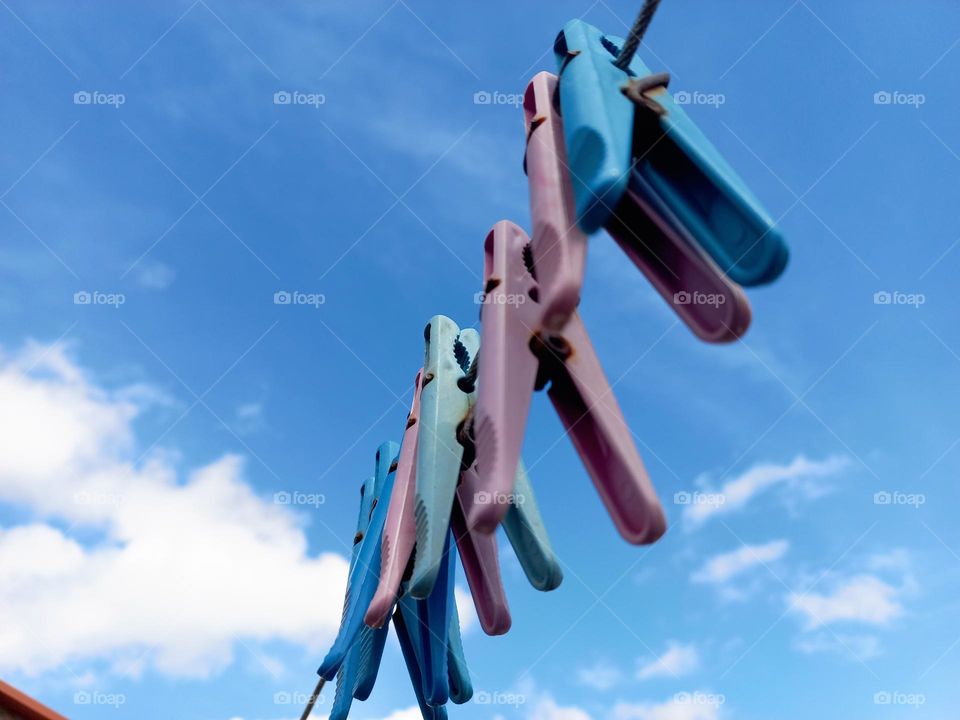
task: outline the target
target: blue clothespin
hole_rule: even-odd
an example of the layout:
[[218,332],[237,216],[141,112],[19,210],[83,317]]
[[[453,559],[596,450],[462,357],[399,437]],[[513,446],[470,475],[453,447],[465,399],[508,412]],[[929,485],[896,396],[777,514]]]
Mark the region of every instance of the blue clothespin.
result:
[[392,442],[381,443],[377,453],[376,473],[371,486],[365,483],[361,507],[361,513],[348,578],[347,593],[344,602],[344,611],[339,631],[333,645],[318,670],[319,675],[329,681],[333,680],[351,648],[358,640],[363,629],[369,630],[363,623],[363,617],[377,588],[381,549],[380,541],[388,504],[379,500],[388,498],[391,493],[399,444]]
[[[389,625],[374,629],[363,624],[362,619],[377,586],[381,552],[381,534],[396,469],[399,445],[388,441],[377,450],[375,475],[365,481],[361,489],[361,501],[340,631],[331,650],[325,658],[318,672],[325,680],[336,678],[337,685],[329,720],[347,720],[353,699],[366,700],[374,687],[382,657]],[[449,698],[456,703],[465,702],[472,696],[472,685],[466,667],[455,604],[453,556],[447,547],[434,592],[426,600],[416,600],[408,595],[400,599],[406,608],[408,623],[397,624],[399,606],[394,613],[394,625],[403,647],[413,647],[413,655],[404,652],[416,696],[425,720],[438,720],[447,716],[443,706]],[[304,715],[309,714],[312,702]]]
[[646,81],[652,74],[637,56],[633,58],[626,72],[613,65],[623,41],[577,19],[566,23],[554,47],[560,69],[559,94],[579,225],[589,234],[606,225],[625,195],[632,171],[642,175],[698,243],[733,281],[748,286],[772,282],[786,267],[789,252],[778,229],[746,185],[665,89],[667,78],[652,86]]

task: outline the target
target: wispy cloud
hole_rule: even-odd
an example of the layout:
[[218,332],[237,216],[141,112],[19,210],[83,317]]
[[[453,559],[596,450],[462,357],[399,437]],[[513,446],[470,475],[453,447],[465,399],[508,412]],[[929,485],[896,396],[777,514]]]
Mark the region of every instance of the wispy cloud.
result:
[[789,549],[789,542],[781,539],[760,545],[744,545],[735,550],[713,556],[706,561],[702,567],[691,575],[691,581],[700,583],[723,584],[757,566],[777,561],[785,555]]
[[694,644],[683,644],[676,641],[670,641],[665,652],[660,656],[652,660],[640,662],[635,677],[640,680],[662,677],[678,677],[689,674],[697,669],[700,663],[700,657],[699,652]]
[[821,626],[841,622],[847,622],[883,626],[902,615],[904,610],[899,598],[900,590],[875,575],[863,574],[844,579],[836,584],[828,593],[790,594],[787,598],[788,608],[805,619],[807,629],[814,629]]
[[830,457],[822,461],[812,461],[801,455],[786,465],[767,463],[755,465],[739,476],[727,481],[717,491],[689,494],[690,500],[685,503],[684,518],[694,527],[699,526],[712,517],[736,512],[743,509],[758,496],[778,486],[792,487],[803,493],[819,494],[822,490],[817,487],[816,480],[834,476],[849,466],[849,458],[841,456]]
[[583,709],[573,706],[559,706],[552,697],[548,695],[544,695],[539,698],[530,711],[527,716],[527,720],[591,720],[591,716]]
[[843,656],[848,656],[852,653],[858,660],[865,661],[877,657],[882,654],[881,641],[876,635],[859,635],[837,634],[824,632],[798,638],[794,645],[799,651],[805,654],[828,653]]
[[721,708],[725,701],[724,696],[700,692],[683,692],[666,701],[659,703],[642,703],[638,704],[618,703],[612,710],[612,720],[716,720],[721,717]]
[[620,683],[623,678],[623,673],[618,667],[606,661],[601,660],[590,666],[579,668],[577,672],[577,679],[579,684],[601,691],[605,691],[610,689]]
[[172,284],[176,276],[175,271],[169,266],[163,263],[154,261],[146,261],[138,264],[136,274],[137,283],[143,287],[148,289],[161,290],[165,289]]

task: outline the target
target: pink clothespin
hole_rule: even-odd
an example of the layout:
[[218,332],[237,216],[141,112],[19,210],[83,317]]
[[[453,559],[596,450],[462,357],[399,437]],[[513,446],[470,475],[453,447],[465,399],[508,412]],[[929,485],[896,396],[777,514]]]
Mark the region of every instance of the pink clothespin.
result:
[[[371,627],[380,627],[387,621],[396,604],[402,582],[413,553],[416,534],[415,512],[416,452],[420,420],[420,396],[422,377],[422,370],[416,375],[414,396],[402,442],[393,489],[383,532],[380,578],[376,592],[364,618],[365,623]],[[481,626],[488,635],[506,634],[512,622],[500,572],[498,547],[495,536],[468,530],[463,519],[461,499],[454,502],[451,524],[466,577],[473,596]]]
[[533,241],[517,226],[505,220],[495,225],[485,240],[485,301],[482,308],[479,368],[481,377],[472,430],[476,445],[478,473],[461,486],[468,526],[490,534],[501,521],[507,508],[502,502],[480,502],[480,498],[509,496],[513,488],[532,392],[550,384],[548,394],[619,531],[630,543],[654,543],[666,530],[664,514],[576,308],[583,279],[587,238],[577,225],[560,116],[554,104],[556,76],[540,72],[525,92],[524,107],[528,139],[525,165],[529,180],[534,231]]

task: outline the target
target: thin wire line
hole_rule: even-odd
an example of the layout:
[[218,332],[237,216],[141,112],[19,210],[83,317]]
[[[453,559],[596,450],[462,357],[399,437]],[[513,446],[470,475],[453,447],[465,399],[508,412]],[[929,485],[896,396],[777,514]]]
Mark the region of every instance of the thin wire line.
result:
[[661,0],[645,0],[636,20],[619,54],[614,63],[619,69],[626,71],[630,64],[652,20]]

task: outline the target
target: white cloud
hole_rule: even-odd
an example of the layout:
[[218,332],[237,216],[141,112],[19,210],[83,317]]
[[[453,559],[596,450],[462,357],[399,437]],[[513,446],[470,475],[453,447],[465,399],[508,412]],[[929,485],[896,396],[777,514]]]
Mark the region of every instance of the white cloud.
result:
[[563,707],[558,705],[550,695],[545,695],[540,698],[533,707],[532,711],[528,715],[528,720],[591,720],[590,716],[587,712],[580,708],[572,706]]
[[0,530],[0,672],[39,673],[69,663],[104,661],[117,673],[136,674],[148,668],[175,675],[205,676],[231,663],[236,645],[281,640],[320,650],[338,624],[347,568],[345,558],[333,553],[310,555],[298,515],[257,495],[244,478],[243,459],[228,454],[181,477],[168,457],[156,456],[137,468],[134,420],[144,409],[135,392],[107,392],[91,380],[61,349],[32,346],[14,357],[0,357],[0,501],[32,511],[33,520]]
[[852,635],[825,633],[819,633],[809,637],[802,637],[796,641],[795,647],[805,654],[826,653],[831,653],[847,657],[852,656],[860,661],[864,661],[875,658],[882,654],[880,639],[873,635]]
[[408,708],[395,711],[388,716],[383,720],[421,720],[422,716],[418,706],[413,706]]
[[863,574],[848,578],[836,584],[829,594],[814,593],[802,594],[793,593],[787,597],[788,609],[805,617],[807,630],[838,622],[852,622],[882,626],[903,615],[903,607],[898,598],[900,590],[874,575]]
[[690,577],[693,582],[720,584],[724,583],[758,565],[765,564],[779,560],[789,550],[789,542],[785,540],[777,540],[761,545],[744,545],[733,551],[716,555],[708,559],[701,568]]
[[460,627],[462,635],[465,635],[474,629],[477,623],[478,618],[472,596],[469,591],[459,586],[455,586],[455,598]]
[[694,644],[684,644],[669,640],[666,651],[659,657],[648,662],[640,663],[636,675],[637,679],[642,680],[658,677],[679,677],[690,673],[698,668],[700,660],[698,650]]
[[725,699],[719,695],[713,695],[701,692],[689,693],[679,693],[669,700],[660,704],[650,703],[633,704],[619,703],[613,708],[612,715],[613,720],[717,720],[721,715],[720,711]]
[[606,661],[601,660],[591,666],[579,668],[577,672],[577,679],[580,684],[601,691],[605,691],[610,689],[621,682],[623,674],[619,668]]
[[138,263],[136,277],[138,282],[141,286],[149,289],[162,290],[170,286],[173,282],[176,276],[175,270],[163,263],[154,261],[144,261]]
[[755,465],[739,476],[727,482],[716,492],[721,497],[722,502],[692,502],[684,507],[684,518],[694,526],[698,526],[712,516],[734,512],[743,508],[757,495],[773,487],[780,485],[793,486],[806,493],[820,494],[821,490],[814,485],[813,481],[835,475],[849,465],[849,459],[844,457],[830,457],[823,461],[811,461],[801,455],[796,458],[788,465],[779,465],[771,463]]

